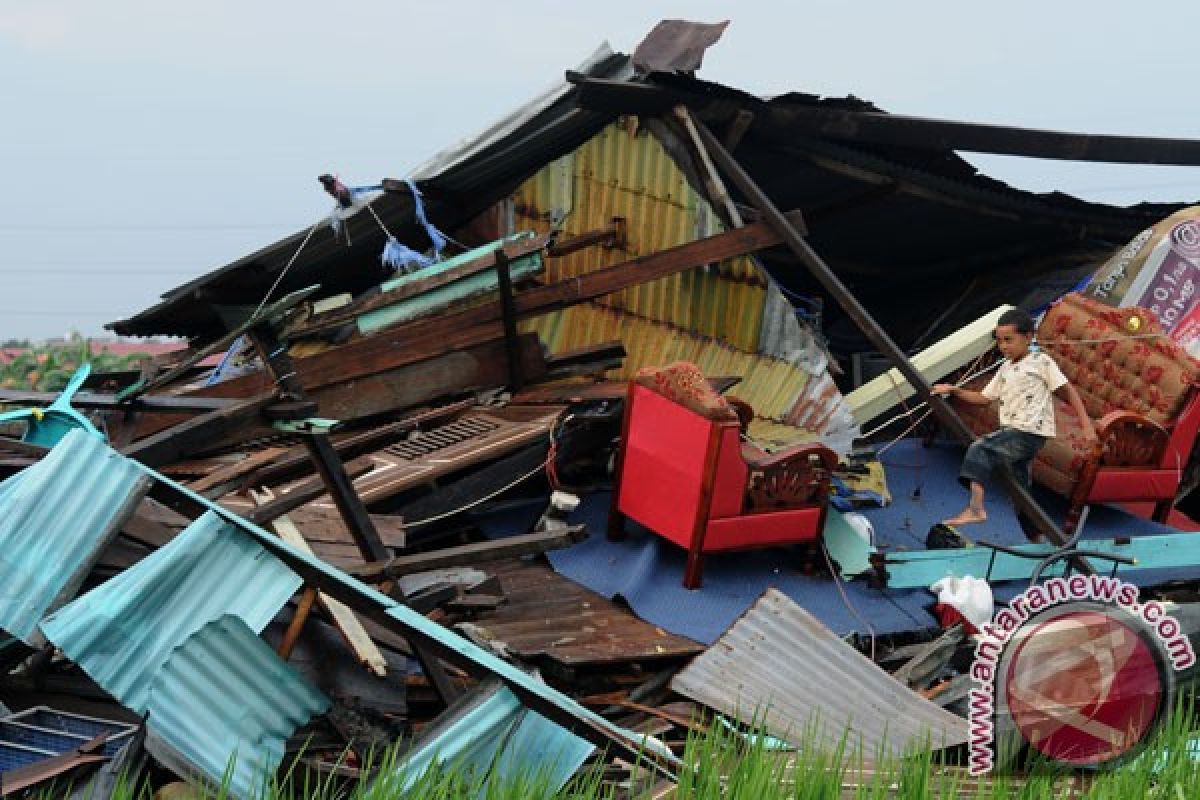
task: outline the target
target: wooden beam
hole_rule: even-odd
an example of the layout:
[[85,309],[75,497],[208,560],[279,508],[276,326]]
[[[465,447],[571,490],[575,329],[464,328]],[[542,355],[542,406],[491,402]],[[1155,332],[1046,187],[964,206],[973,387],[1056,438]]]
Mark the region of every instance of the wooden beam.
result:
[[[386,660],[353,612],[340,602],[319,592],[315,599],[328,614],[334,625],[361,664],[378,677],[385,677],[387,673],[387,664]],[[271,527],[281,539],[310,554],[314,552],[302,533],[286,514],[272,521]],[[266,488],[260,492],[250,491],[250,498],[260,506],[273,499],[272,493]]]
[[[281,456],[286,452],[285,448],[271,447],[257,452],[253,452],[235,462],[214,470],[203,477],[189,483],[189,488],[200,493],[206,493],[211,489],[236,480],[268,464]],[[214,496],[209,499],[219,499]]]
[[[314,476],[285,493],[281,493],[272,500],[242,513],[245,518],[255,524],[262,526],[287,513],[327,493],[328,488],[320,476]],[[373,468],[373,463],[369,457],[363,457],[345,464],[347,476],[352,479],[363,476]]]
[[149,466],[158,466],[178,461],[205,449],[211,449],[219,440],[258,419],[265,408],[276,401],[276,393],[271,392],[257,395],[219,410],[209,412],[168,428],[123,449],[123,454]]
[[[78,409],[160,412],[192,412],[201,413],[224,409],[232,405],[233,401],[222,398],[162,396],[144,396],[128,402],[121,403],[114,394],[82,392],[72,396],[71,405]],[[7,389],[0,389],[0,402],[45,407],[50,405],[60,394],[53,392],[41,392]]]
[[477,258],[437,274],[409,282],[394,289],[367,296],[346,305],[315,316],[285,333],[289,338],[308,335],[351,323],[359,316],[372,310],[383,308],[470,276],[496,268],[500,258],[506,258],[511,261],[542,250],[547,246],[550,237],[546,234],[508,243]]
[[[705,126],[696,124],[704,144],[714,161],[739,190],[763,215],[765,220],[784,240],[788,246],[880,352],[884,353],[948,429],[963,442],[973,442],[974,436],[946,400],[932,394],[928,383],[903,352],[806,241],[792,223],[774,204],[766,194]],[[1005,471],[1001,471],[1006,487],[1019,511],[1025,514],[1036,529],[1056,544],[1061,545],[1067,540],[1063,532],[1031,495]],[[1081,569],[1091,569],[1085,564],[1080,564]]]
[[425,553],[398,556],[386,561],[367,564],[360,568],[349,570],[350,574],[366,582],[373,582],[436,569],[470,565],[541,553],[549,550],[565,548],[584,540],[587,535],[585,525],[575,525],[559,530],[519,535],[495,540],[439,549]]

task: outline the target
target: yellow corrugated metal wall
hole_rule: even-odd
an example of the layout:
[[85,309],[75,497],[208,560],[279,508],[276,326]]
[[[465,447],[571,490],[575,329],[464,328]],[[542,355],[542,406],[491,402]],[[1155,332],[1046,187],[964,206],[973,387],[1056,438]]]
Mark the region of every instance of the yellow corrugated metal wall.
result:
[[[635,135],[619,124],[609,126],[570,155],[546,167],[513,193],[517,229],[549,230],[554,208],[568,208],[561,228],[569,236],[603,228],[616,216],[627,220],[626,246],[620,249],[590,248],[550,262],[547,280],[560,280],[697,239],[700,217],[714,220],[709,234],[722,229],[657,139],[645,132]],[[634,287],[602,299],[601,303],[714,337],[749,351],[757,351],[765,296],[764,282],[750,259],[739,258],[723,263],[714,271],[697,269]]]
[[[755,406],[766,439],[779,443],[811,438],[829,417],[813,404],[835,406],[841,399],[826,375],[814,376],[789,363],[757,352],[767,294],[765,279],[751,259],[742,257],[654,281],[524,323],[524,329],[537,332],[553,353],[620,339],[629,353],[620,377],[630,377],[639,368],[683,359],[696,362],[707,375],[740,375],[743,381],[732,391]],[[511,195],[514,229],[547,232],[561,218],[561,229],[570,236],[604,228],[615,216],[626,219],[626,242],[623,248],[593,247],[547,262],[546,281],[557,281],[720,232],[724,227],[654,136],[622,121],[606,128],[574,152],[547,165]]]

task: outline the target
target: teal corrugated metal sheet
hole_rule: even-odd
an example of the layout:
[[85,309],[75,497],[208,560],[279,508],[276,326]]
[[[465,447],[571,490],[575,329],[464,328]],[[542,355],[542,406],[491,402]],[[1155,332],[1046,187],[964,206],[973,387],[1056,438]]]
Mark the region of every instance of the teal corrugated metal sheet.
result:
[[[394,325],[431,315],[445,309],[453,304],[497,290],[499,277],[496,272],[489,270],[433,289],[383,308],[368,312],[357,319],[357,326],[360,333],[367,334]],[[524,280],[540,272],[542,267],[541,255],[536,253],[513,260],[510,265],[510,274],[513,281]],[[427,277],[423,272],[418,277]]]
[[129,498],[142,475],[136,466],[110,449],[102,439],[79,429],[69,432],[53,450],[40,461],[0,484],[0,628],[30,644],[34,643],[38,622],[61,601],[64,588],[77,584],[98,553],[117,532],[107,528]]
[[[187,527],[167,546],[43,620],[42,632],[82,669],[126,707],[144,714],[152,680],[172,652],[199,628],[225,614],[234,614],[259,633],[299,587],[302,580],[258,544],[239,534],[233,525],[210,511]],[[225,702],[240,703],[235,696]]]
[[286,741],[298,727],[329,708],[329,700],[309,684],[238,617],[227,614],[203,626],[174,651],[156,675],[149,693],[146,747],[152,755],[171,768],[185,775],[197,770],[213,784],[222,784],[228,768],[228,787],[236,798],[256,797],[282,761]]
[[[678,767],[678,762],[668,750],[614,725],[563,694],[522,672],[515,666],[409,608],[403,606],[385,595],[308,553],[304,552],[229,511],[216,505],[212,501],[142,464],[137,467],[151,477],[212,511],[202,519],[219,514],[245,536],[223,536],[224,541],[246,543],[254,548],[240,558],[250,561],[263,561],[255,551],[262,552],[264,547],[278,553],[286,553],[288,558],[344,587],[363,601],[373,603],[398,622],[403,630],[410,631],[435,640],[446,649],[453,651],[490,673],[510,687],[515,687],[584,722],[590,729],[602,731],[633,746],[650,747],[664,759]],[[273,591],[278,579],[243,576],[239,568],[233,582],[243,586],[253,584],[256,589],[262,584],[264,594]],[[103,636],[86,636],[70,623],[58,626],[61,633],[74,632],[80,641],[92,644],[91,651],[102,650]],[[233,609],[246,608],[248,603],[222,583],[219,590],[225,606]],[[292,571],[284,569],[292,578],[288,595],[298,587],[301,581]],[[239,614],[253,630],[260,631],[265,622],[256,626],[245,611]],[[217,614],[205,613],[205,619],[190,627],[189,634],[205,621],[216,618]],[[117,582],[139,567],[133,567],[109,583]],[[266,603],[266,608],[282,606],[282,600],[278,605],[273,602]],[[131,657],[122,656],[118,661],[129,662]],[[283,566],[273,557],[269,557],[276,565]],[[167,551],[174,546],[174,542],[161,552]],[[119,633],[118,640],[129,637]],[[276,568],[269,565],[268,573]],[[264,569],[261,562],[257,569]]]
[[435,764],[454,765],[481,783],[496,781],[499,786],[509,786],[527,780],[554,793],[567,782],[594,750],[592,745],[524,707],[507,688],[493,684],[491,688],[482,687],[462,706],[450,709],[423,733],[421,739],[397,765],[391,775],[381,778],[380,783],[390,791],[405,792],[418,785],[421,776]]

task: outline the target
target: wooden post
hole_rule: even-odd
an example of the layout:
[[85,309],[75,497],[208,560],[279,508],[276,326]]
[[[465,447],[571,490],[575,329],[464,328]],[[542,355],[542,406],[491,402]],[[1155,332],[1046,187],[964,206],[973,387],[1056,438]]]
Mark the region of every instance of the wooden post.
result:
[[[694,119],[695,127],[714,161],[749,202],[763,214],[763,220],[769,225],[837,302],[878,350],[885,354],[949,430],[963,442],[972,442],[975,437],[945,399],[932,395],[929,384],[904,353],[871,316],[766,194],[744,170],[704,124]],[[1001,471],[1002,480],[1019,512],[1024,513],[1036,529],[1058,546],[1067,541],[1061,529],[1023,487],[1005,471]],[[1078,569],[1089,574],[1095,573],[1081,558],[1077,563]]]
[[523,384],[523,375],[520,350],[518,339],[517,320],[509,259],[502,246],[495,254],[495,264],[498,280],[502,321],[504,330],[508,362],[510,389],[514,392],[519,391]]
[[[390,557],[391,553],[383,544],[337,453],[325,433],[305,434],[302,439],[318,472],[355,542],[367,560],[381,560]],[[249,335],[257,348],[267,370],[275,376],[280,387],[294,400],[301,401],[307,399],[303,386],[296,375],[292,361],[285,348],[267,325],[261,325],[249,331]]]
[[301,634],[304,625],[317,599],[317,589],[310,587],[306,587],[303,592],[278,650],[279,656],[286,661],[290,655]]

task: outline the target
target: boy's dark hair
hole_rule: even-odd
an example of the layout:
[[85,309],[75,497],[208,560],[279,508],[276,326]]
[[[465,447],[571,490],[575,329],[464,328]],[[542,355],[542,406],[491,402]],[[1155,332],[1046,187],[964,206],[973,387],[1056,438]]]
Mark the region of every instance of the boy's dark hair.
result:
[[1006,325],[1010,325],[1014,327],[1018,333],[1025,334],[1032,334],[1034,331],[1034,321],[1030,314],[1020,309],[1010,309],[1002,314],[997,321],[997,326]]

